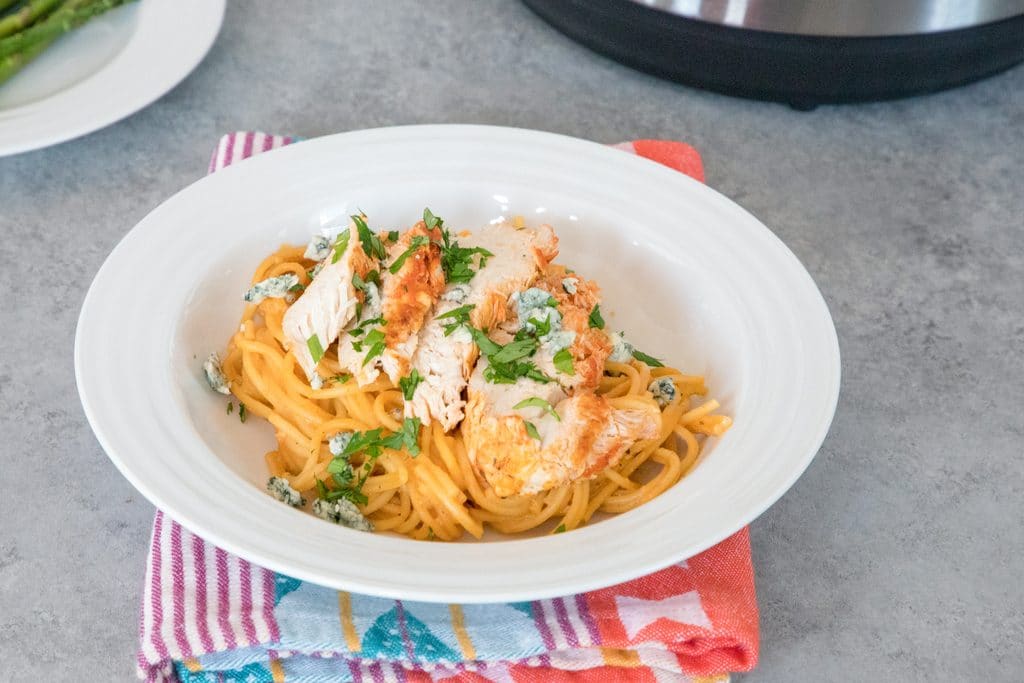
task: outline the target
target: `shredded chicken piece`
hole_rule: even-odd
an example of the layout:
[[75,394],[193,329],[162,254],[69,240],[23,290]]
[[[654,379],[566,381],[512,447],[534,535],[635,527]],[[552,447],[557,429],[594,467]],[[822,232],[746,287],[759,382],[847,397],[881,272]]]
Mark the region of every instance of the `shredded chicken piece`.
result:
[[[361,322],[383,317],[384,323],[360,326],[360,322],[355,320],[349,335],[344,335],[339,343],[339,363],[363,386],[376,380],[382,370],[394,384],[409,373],[412,357],[418,344],[420,332],[445,286],[440,247],[441,233],[439,229],[428,230],[422,220],[404,233],[395,244],[388,247],[387,260],[380,266],[381,288],[371,285],[378,294],[379,301],[369,301],[362,314]],[[366,338],[374,329],[383,333],[383,348],[380,354],[367,358],[373,346]],[[404,259],[394,274],[390,269],[404,254]],[[410,252],[414,239],[421,243]],[[350,334],[355,329],[362,329],[362,334]]]
[[366,255],[361,247],[354,224],[350,224],[348,245],[338,260],[332,263],[333,254],[328,255],[321,270],[297,300],[289,307],[284,316],[282,325],[287,347],[292,353],[310,380],[314,377],[317,365],[310,352],[310,339],[315,335],[320,348],[325,352],[354,317],[357,305],[365,296],[352,285],[353,273],[363,277],[374,267],[373,261]]
[[[487,361],[481,361],[474,372],[468,390],[469,397],[462,429],[470,460],[499,496],[535,493],[577,480],[594,476],[608,466],[617,464],[628,448],[640,440],[656,438],[660,433],[656,407],[652,401],[651,411],[614,409],[607,399],[590,391],[581,391],[567,398],[554,383],[543,384],[522,379],[514,385],[486,383],[481,372]],[[519,402],[529,397],[539,397],[551,404],[561,419],[557,420],[542,408],[532,407],[513,409]],[[527,421],[535,427],[541,439],[532,438],[527,429]]]
[[406,417],[419,417],[424,424],[439,420],[446,432],[454,429],[462,419],[465,404],[463,393],[479,352],[464,329],[445,337],[444,328],[451,321],[435,318],[461,306],[474,305],[469,321],[476,329],[491,328],[508,318],[508,298],[513,292],[529,287],[558,253],[557,239],[550,226],[542,225],[536,230],[517,230],[506,222],[485,227],[476,233],[460,235],[457,239],[461,247],[480,247],[490,251],[486,267],[480,268],[467,285],[451,285],[431,318],[424,326],[411,364],[423,379],[405,408]]

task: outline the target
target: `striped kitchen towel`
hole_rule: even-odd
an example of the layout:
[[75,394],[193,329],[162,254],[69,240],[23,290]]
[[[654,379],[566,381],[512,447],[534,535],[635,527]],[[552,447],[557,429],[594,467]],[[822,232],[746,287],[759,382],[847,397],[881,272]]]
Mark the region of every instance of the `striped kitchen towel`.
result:
[[[574,596],[529,602],[477,605],[419,603],[340,592],[265,570],[204,541],[158,511],[155,519],[144,588],[138,660],[140,677],[150,682],[315,683],[334,681],[434,683],[612,682],[727,681],[729,672],[751,670],[758,657],[758,620],[748,530],[744,530],[685,562],[619,585]],[[703,180],[701,158],[688,144],[666,141],[637,141],[616,146]],[[242,132],[223,136],[211,160],[210,171],[293,142],[294,138]]]

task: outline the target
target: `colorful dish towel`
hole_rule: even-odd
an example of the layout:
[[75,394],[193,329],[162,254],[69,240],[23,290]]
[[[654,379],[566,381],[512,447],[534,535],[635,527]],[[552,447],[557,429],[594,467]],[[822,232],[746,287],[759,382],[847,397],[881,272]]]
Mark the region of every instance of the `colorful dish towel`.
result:
[[[466,605],[408,602],[340,592],[265,570],[206,542],[157,511],[146,575],[140,630],[139,676],[149,682],[314,683],[341,681],[365,682],[456,683],[728,681],[730,672],[750,670],[758,657],[758,620],[748,530],[744,530],[685,562],[613,587],[561,598],[506,604]],[[646,140],[616,145],[625,151],[638,154],[703,180],[702,161],[694,149],[684,143]],[[241,132],[222,137],[211,161],[210,171],[293,142],[293,138]]]

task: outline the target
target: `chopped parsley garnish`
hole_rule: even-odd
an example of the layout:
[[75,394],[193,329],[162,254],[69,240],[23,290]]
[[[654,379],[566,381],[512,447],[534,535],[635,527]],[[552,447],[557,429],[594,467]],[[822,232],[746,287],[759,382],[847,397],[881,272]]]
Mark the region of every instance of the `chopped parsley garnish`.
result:
[[[364,358],[362,365],[365,366],[374,358],[381,355],[385,347],[385,335],[383,331],[379,329],[374,329],[369,332],[361,342],[353,342],[353,347],[357,351],[362,351],[362,346],[366,344],[370,346]],[[356,348],[356,344],[359,344],[359,348]]]
[[354,477],[354,473],[350,463],[347,458],[339,457],[335,457],[328,465],[327,472],[331,474],[335,483],[342,487],[346,487],[350,485]]
[[428,237],[423,235],[415,235],[410,241],[409,247],[396,258],[389,268],[389,270],[392,274],[396,274],[402,267],[408,258],[417,250],[428,245],[430,241]]
[[560,417],[548,401],[539,397],[531,397],[517,403],[513,408],[518,410],[519,409],[530,407],[535,407],[543,409],[558,421],[562,421]]
[[351,282],[354,288],[358,291],[365,291],[366,287],[366,283],[358,273],[359,272],[353,272]]
[[557,527],[554,531],[555,534],[564,533],[566,530],[566,526],[564,522]]
[[[320,497],[329,501],[345,498],[353,502],[366,504],[366,497],[362,492],[362,488],[373,469],[375,462],[382,454],[384,448],[396,450],[404,449],[415,458],[420,452],[418,440],[421,424],[420,418],[405,418],[400,430],[386,437],[382,437],[383,430],[379,428],[362,432],[354,432],[342,452],[329,463],[327,470],[332,476],[333,481],[339,488],[330,492],[323,483],[318,481],[317,486]],[[351,457],[360,453],[364,454],[364,461],[359,467],[361,474],[357,481],[351,463]]]
[[318,337],[315,333],[307,339],[307,347],[313,360],[314,364],[318,364],[324,355],[324,350]]
[[475,304],[469,304],[451,310],[436,317],[435,320],[451,320],[452,322],[444,325],[444,335],[449,336],[460,326],[468,324],[470,317],[470,312],[475,308]]
[[367,328],[377,325],[386,325],[386,320],[382,317],[378,317],[361,322],[360,325],[350,331],[349,335],[353,337],[359,337],[367,334],[363,339],[357,339],[352,342],[352,348],[357,352],[362,352],[364,344],[369,344],[371,348],[368,350],[368,354],[373,353],[364,359],[364,366],[368,360],[381,354],[384,349],[384,334],[379,328],[371,330],[367,333]]
[[481,247],[465,248],[458,246],[457,242],[449,241],[445,232],[445,244],[442,248],[442,266],[448,283],[469,283],[476,272],[472,267],[472,259],[474,255],[480,255],[479,268],[485,267],[487,258],[493,256],[492,252]]
[[590,328],[604,329],[606,323],[600,313],[599,304],[595,304],[594,308],[589,315],[588,322]]
[[371,295],[369,287],[371,282],[379,288],[381,282],[379,273],[375,268],[366,273],[365,279],[356,272],[353,272],[351,283],[355,289],[364,293],[363,300],[357,300],[355,308],[355,315],[357,321],[361,318],[365,301],[369,299]]
[[[350,484],[346,485],[339,484],[340,488],[332,490],[328,489],[322,480],[316,478],[316,486],[319,498],[329,502],[334,502],[341,499],[349,500],[352,503],[365,505],[368,501],[367,497],[359,491],[349,488]],[[336,475],[332,475],[332,479],[338,484]]]
[[553,356],[553,364],[558,371],[571,376],[575,375],[573,357],[570,351],[566,348],[559,351]]
[[299,292],[303,291],[307,287],[306,286],[300,283],[298,283],[289,288],[290,293],[291,292]]
[[226,408],[226,414],[232,414],[234,410],[234,403],[229,401]]
[[[377,317],[363,321],[349,332],[350,336],[354,336],[357,337],[363,335],[368,327],[376,325],[386,325],[386,320],[382,317]],[[358,351],[361,349],[357,348],[355,349]]]
[[498,344],[490,339],[485,332],[473,327],[469,327],[471,335],[483,355],[490,356],[500,351],[502,347]]
[[492,257],[493,253],[481,247],[465,248],[452,239],[449,231],[443,227],[443,220],[432,213],[429,209],[425,207],[423,217],[424,222],[429,231],[439,227],[442,234],[441,255],[441,261],[446,280],[448,284],[467,283],[471,281],[476,272],[473,268],[473,256],[480,255],[478,269],[486,266],[487,258]]
[[346,228],[336,237],[334,245],[334,250],[332,259],[332,263],[337,263],[341,258],[348,246],[350,238],[350,229]]
[[488,361],[488,366],[484,371],[484,377],[486,381],[497,384],[511,384],[524,377],[543,383],[552,382],[552,378],[547,376],[531,361],[523,359],[533,355],[539,346],[539,342],[535,337],[525,336],[517,339],[503,346],[498,344],[489,338],[484,331],[467,325],[474,341]]
[[503,346],[500,350],[493,354],[488,356],[488,360],[492,363],[509,363],[532,355],[537,350],[539,343],[535,338],[527,338],[525,339],[515,340]]
[[[551,331],[551,326],[552,326],[550,313],[545,316],[543,320],[540,320],[536,318],[529,318],[527,322],[534,327],[536,336],[540,337],[548,335]],[[526,329],[525,325],[522,329],[522,331]]]
[[[419,440],[421,423],[419,418],[405,418],[401,424],[401,429],[387,436],[380,436],[384,432],[380,427],[363,432],[353,432],[343,452],[328,464],[328,469],[337,484],[350,487],[361,495],[362,487],[373,470],[384,449],[391,449],[395,451],[406,450],[414,458],[420,454],[420,444]],[[353,484],[354,476],[347,473],[351,470],[351,457],[360,453],[365,455],[364,461],[359,467],[362,473],[358,481]],[[343,482],[338,480],[337,475],[341,475]]]
[[330,379],[339,384],[344,384],[351,380],[352,376],[346,373],[343,373],[332,376]]
[[429,208],[425,208],[423,214],[423,220],[428,230],[432,230],[436,227],[443,227],[443,220],[433,214]]
[[318,496],[321,498],[327,499],[330,493],[323,481],[318,478],[315,478],[316,486],[318,492]]
[[239,419],[241,423],[245,423],[247,419],[247,409],[244,403],[240,403],[238,413]]
[[386,250],[380,238],[368,228],[364,217],[359,215],[354,215],[350,217],[356,226],[358,235],[364,252],[367,256],[374,257],[380,260],[386,259]]
[[660,360],[635,349],[632,352],[633,357],[651,367],[664,367],[664,364]]
[[403,448],[409,452],[413,457],[417,456],[420,452],[420,448],[418,443],[418,439],[421,426],[421,422],[419,418],[404,418],[401,430],[385,438],[380,442],[383,447],[399,450]]
[[539,441],[541,440],[539,433],[535,425],[528,421],[524,421],[526,431],[529,436]]
[[398,230],[392,230],[387,233],[387,237],[388,241],[394,243],[398,241],[400,234]]
[[514,362],[505,364],[490,364],[484,371],[484,377],[486,381],[497,384],[513,384],[520,378],[525,377],[541,383],[548,383],[554,380],[542,372],[533,362]]
[[409,376],[400,379],[399,383],[403,396],[406,401],[411,401],[417,387],[424,379],[419,373],[417,369],[413,369]]
[[364,451],[371,457],[377,457],[381,454],[380,449],[380,444],[382,429],[378,428],[362,432],[357,431],[352,433],[352,436],[339,457],[343,458],[347,460],[353,455],[358,453]]

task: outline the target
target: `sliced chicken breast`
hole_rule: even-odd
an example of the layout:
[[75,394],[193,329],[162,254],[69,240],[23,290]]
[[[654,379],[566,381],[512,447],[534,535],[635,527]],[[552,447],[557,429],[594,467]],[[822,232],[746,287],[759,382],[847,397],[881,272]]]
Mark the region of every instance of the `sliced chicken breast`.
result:
[[[445,278],[441,262],[441,230],[436,228],[432,231],[421,221],[403,235],[395,246],[390,249],[388,268],[383,272],[382,315],[387,322],[385,329],[385,350],[381,359],[381,366],[393,383],[409,374],[412,358],[419,340],[419,334],[445,287]],[[405,260],[394,275],[389,271],[396,259],[400,258],[418,237],[420,242],[427,239],[427,245],[418,248]]]
[[474,326],[481,329],[492,329],[507,318],[508,300],[513,292],[528,288],[558,254],[558,240],[552,228],[544,223],[535,230],[514,228],[510,223],[504,222],[485,227],[459,241],[465,247],[483,247],[494,254],[493,258],[488,259],[487,266],[479,271],[470,283],[472,287],[467,303],[475,304],[471,320]]
[[551,382],[521,377],[511,384],[487,382],[488,359],[480,360],[469,382],[466,416],[461,425],[471,461],[500,496],[535,493],[582,478],[592,477],[610,465],[616,464],[629,447],[640,440],[658,437],[660,425],[654,403],[649,410],[623,410],[614,408],[607,399],[595,393],[612,346],[604,330],[589,326],[590,314],[601,298],[597,284],[570,273],[560,266],[548,265],[531,287],[511,292],[505,311],[494,316],[505,320],[490,338],[503,345],[526,336],[534,339],[535,350],[523,360],[534,364]]
[[[491,384],[484,379],[487,360],[480,360],[469,382],[466,415],[462,423],[462,431],[471,462],[499,496],[535,493],[577,480],[595,476],[606,467],[617,463],[629,447],[643,439],[657,438],[659,431],[656,405],[651,411],[614,409],[607,399],[590,391],[580,391],[568,397],[557,383],[540,383],[522,378],[514,384]],[[523,401],[532,398],[543,399],[559,417],[554,416],[546,406],[537,405],[515,408]]]
[[310,380],[314,378],[318,359],[314,360],[311,349],[326,351],[353,318],[358,304],[363,300],[365,294],[357,291],[352,282],[354,273],[364,279],[375,263],[366,255],[361,247],[354,224],[350,224],[347,232],[349,236],[347,245],[339,258],[335,262],[333,252],[323,261],[323,267],[297,300],[286,311],[282,325],[288,347]]
[[440,317],[462,306],[472,306],[469,323],[479,329],[491,329],[508,318],[508,298],[515,291],[528,287],[558,253],[557,240],[550,226],[542,225],[537,230],[517,229],[507,222],[488,226],[473,234],[459,236],[457,240],[460,248],[485,248],[490,254],[484,267],[479,268],[468,283],[451,284],[442,295],[438,306],[420,333],[417,348],[412,357],[412,367],[422,379],[405,408],[406,417],[417,417],[426,425],[437,419],[446,432],[454,429],[462,419],[465,405],[463,393],[479,351],[465,328],[453,329],[450,335],[444,335],[445,328],[452,325],[452,319]]
[[[339,363],[363,385],[373,382],[382,370],[394,384],[409,373],[412,358],[419,340],[419,334],[445,286],[444,273],[441,264],[440,229],[428,230],[422,220],[403,234],[387,251],[387,257],[380,270],[381,288],[367,282],[367,305],[349,333],[339,343]],[[379,352],[373,347],[381,343]],[[378,319],[384,321],[368,323]]]
[[[419,336],[418,346],[413,358],[413,368],[422,379],[414,392],[411,400],[405,402],[405,417],[418,417],[425,425],[437,420],[446,432],[455,428],[463,418],[464,401],[463,394],[467,381],[478,355],[478,350],[469,333],[465,328],[453,331],[449,336],[445,336],[443,321],[432,319],[426,323]],[[442,302],[435,312],[438,316],[447,313],[462,305],[454,302]]]

